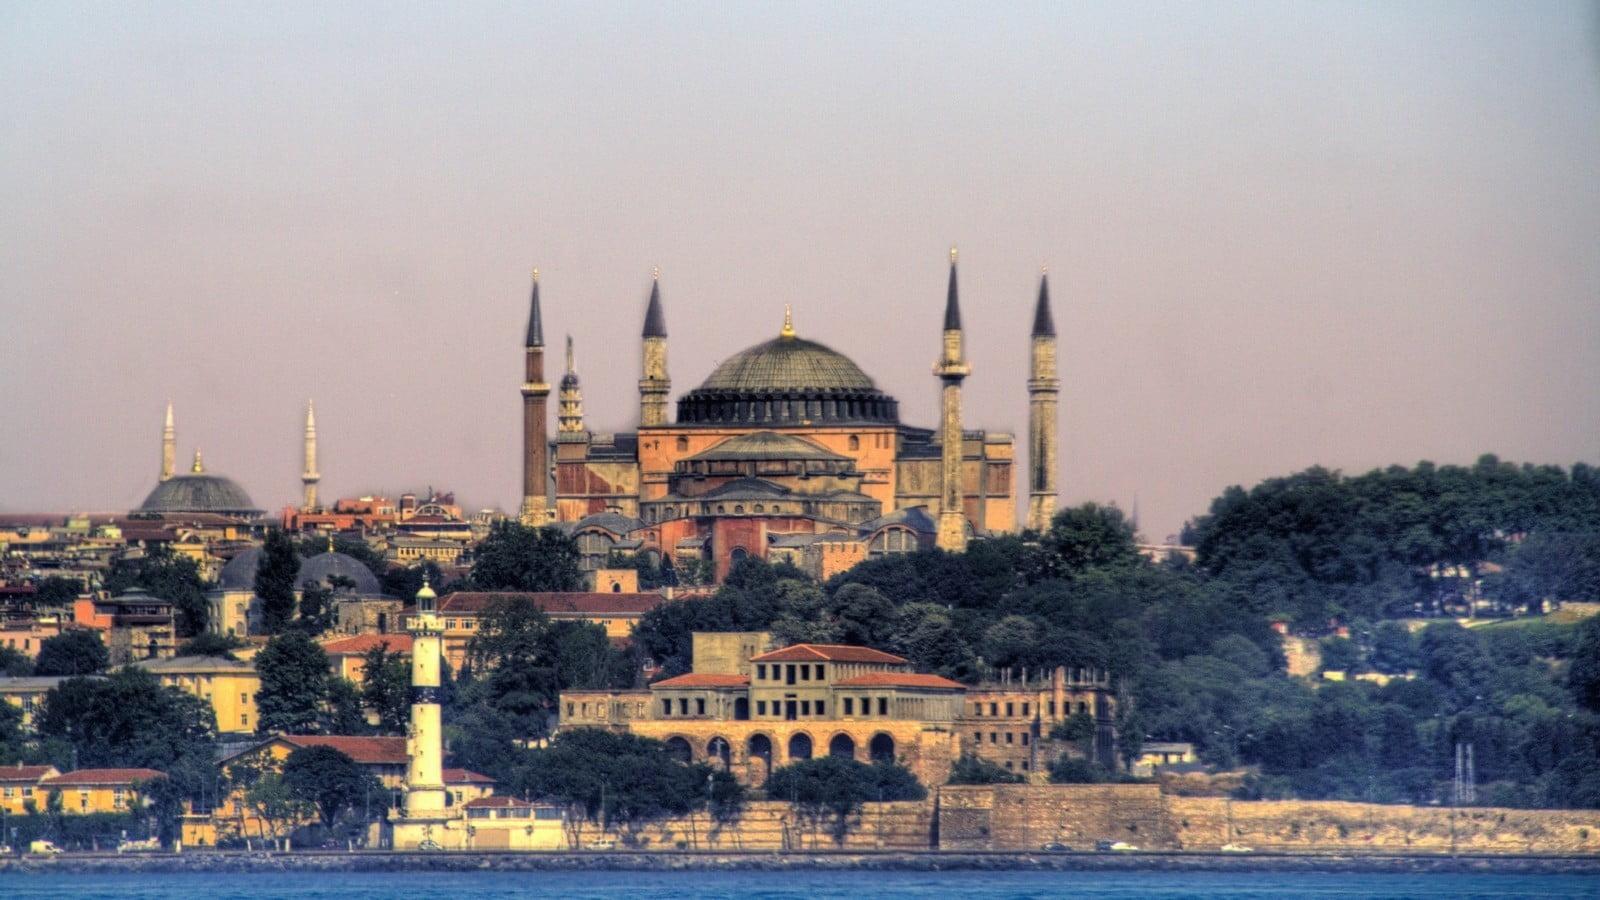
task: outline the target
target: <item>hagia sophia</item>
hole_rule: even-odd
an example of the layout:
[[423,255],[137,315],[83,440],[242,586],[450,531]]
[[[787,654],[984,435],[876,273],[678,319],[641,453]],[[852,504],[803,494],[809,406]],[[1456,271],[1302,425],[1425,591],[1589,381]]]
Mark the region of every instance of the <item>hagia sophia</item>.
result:
[[[544,324],[537,269],[532,284],[525,354],[522,522],[556,524],[575,535],[588,569],[600,566],[612,551],[639,552],[681,567],[709,562],[718,581],[741,556],[787,559],[823,579],[869,557],[933,546],[960,551],[972,537],[1016,530],[1015,439],[1010,433],[966,430],[962,426],[961,383],[972,372],[964,354],[956,253],[952,248],[943,316],[943,341],[932,372],[942,385],[941,420],[934,430],[903,423],[897,400],[883,392],[856,362],[819,342],[799,336],[787,311],[778,336],[730,356],[701,384],[678,397],[676,419],[669,422],[668,329],[659,276],[652,283],[643,318],[637,431],[602,435],[586,429],[582,391],[569,338],[558,395],[556,440],[548,440]],[[1041,278],[1030,342],[1030,402],[1027,528],[1044,528],[1054,513],[1057,403],[1056,339],[1045,276]]]

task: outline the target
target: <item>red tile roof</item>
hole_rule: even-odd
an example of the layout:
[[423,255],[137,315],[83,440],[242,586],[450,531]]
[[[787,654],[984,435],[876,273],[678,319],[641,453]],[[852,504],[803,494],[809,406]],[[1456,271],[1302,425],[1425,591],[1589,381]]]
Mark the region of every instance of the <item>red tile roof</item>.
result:
[[447,784],[481,784],[492,785],[497,783],[496,779],[486,775],[469,770],[457,768],[444,768],[442,772],[442,781]]
[[531,808],[532,804],[510,796],[493,796],[474,799],[463,804],[463,808]]
[[550,615],[573,614],[589,616],[602,615],[623,616],[642,615],[664,602],[664,597],[658,593],[563,592],[454,592],[440,599],[438,607],[440,614],[473,614],[481,612],[498,598],[530,603]]
[[732,674],[689,673],[651,683],[650,688],[736,688],[749,686],[749,676]]
[[29,766],[19,765],[0,766],[0,782],[7,783],[37,783],[56,769],[49,765]]
[[950,690],[966,690],[965,685],[933,674],[879,672],[865,674],[834,682],[834,687],[899,687]]
[[752,657],[752,662],[807,662],[824,661],[866,663],[907,664],[907,659],[871,648],[851,645],[817,644],[797,644]]
[[166,777],[161,771],[145,768],[108,768],[106,769],[84,769],[68,772],[53,778],[45,779],[42,783],[47,786],[119,786]]
[[409,760],[406,751],[406,739],[402,737],[377,736],[300,735],[282,735],[281,739],[297,747],[304,748],[316,746],[326,746],[340,751],[351,757],[355,762],[367,765],[406,765]]
[[389,634],[362,634],[331,641],[323,646],[326,653],[336,655],[362,655],[379,646],[386,645],[389,653],[407,654],[411,652],[413,639],[411,635],[399,633]]

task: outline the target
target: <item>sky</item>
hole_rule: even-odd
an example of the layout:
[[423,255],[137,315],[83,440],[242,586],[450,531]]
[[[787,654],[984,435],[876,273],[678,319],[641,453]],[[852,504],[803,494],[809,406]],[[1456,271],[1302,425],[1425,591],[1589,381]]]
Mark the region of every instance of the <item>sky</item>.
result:
[[590,428],[620,431],[636,424],[640,329],[653,266],[660,266],[675,394],[695,387],[722,358],[776,335],[790,303],[799,333],[852,356],[918,425],[937,424],[937,358],[949,245],[958,244],[967,348],[966,425],[1026,434],[1028,333],[1040,267],[1048,264],[1062,365],[1060,481],[1063,502],[1137,504],[1145,536],[1160,541],[1227,487],[1320,465],[1352,472],[1424,459],[1465,463],[1485,452],[1540,463],[1600,462],[1600,7],[1591,2],[860,4],[43,4],[0,1],[0,511],[130,510],[156,483],[164,404],[176,404],[180,465],[198,448],[269,511],[297,501],[304,403],[317,401],[324,497],[451,488],[467,507],[518,508],[521,363],[530,267],[539,266],[552,382],[564,334],[573,335]]

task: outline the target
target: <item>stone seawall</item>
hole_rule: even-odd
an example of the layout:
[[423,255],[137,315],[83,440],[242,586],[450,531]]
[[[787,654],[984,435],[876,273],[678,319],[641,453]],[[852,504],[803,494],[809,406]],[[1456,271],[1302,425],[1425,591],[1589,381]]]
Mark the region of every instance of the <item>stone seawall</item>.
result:
[[1600,875],[1600,857],[1544,856],[1407,856],[1221,855],[1185,853],[1093,854],[902,852],[709,853],[549,852],[501,853],[317,853],[259,854],[194,852],[180,855],[74,856],[49,859],[0,858],[0,875],[17,874],[173,873],[260,874],[285,872],[508,871],[897,871],[1206,871],[1460,873]]
[[788,803],[769,801],[749,802],[736,822],[719,826],[703,814],[651,824],[630,835],[601,829],[589,824],[568,835],[571,846],[582,850],[596,840],[614,841],[617,848],[648,850],[752,851],[851,850],[900,850],[915,851],[932,849],[934,806],[932,802],[867,803],[859,814],[850,818],[842,842],[835,840],[832,821],[809,819]]
[[1230,842],[1262,851],[1297,853],[1367,853],[1600,854],[1600,811],[1422,807],[1321,801],[1250,802],[1163,795],[1156,785],[1002,785],[978,787],[945,787],[938,792],[940,849],[1034,851],[1053,841],[1084,850],[1103,840],[1122,841],[1150,850],[1216,851]]

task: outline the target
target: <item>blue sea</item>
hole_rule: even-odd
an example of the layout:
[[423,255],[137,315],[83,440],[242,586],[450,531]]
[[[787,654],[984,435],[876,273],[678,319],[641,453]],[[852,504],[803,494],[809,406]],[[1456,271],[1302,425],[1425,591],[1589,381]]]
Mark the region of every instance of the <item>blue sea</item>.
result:
[[1556,875],[1189,873],[1131,872],[756,872],[696,871],[656,873],[600,872],[338,873],[39,875],[0,875],[0,898],[19,900],[62,897],[149,900],[200,898],[207,900],[277,900],[283,898],[342,900],[504,898],[536,896],[644,900],[693,897],[714,900],[755,897],[785,900],[837,900],[951,897],[1020,900],[1027,898],[1155,898],[1161,900],[1184,898],[1364,898],[1448,900],[1600,897],[1600,877]]

